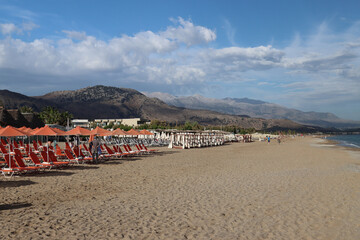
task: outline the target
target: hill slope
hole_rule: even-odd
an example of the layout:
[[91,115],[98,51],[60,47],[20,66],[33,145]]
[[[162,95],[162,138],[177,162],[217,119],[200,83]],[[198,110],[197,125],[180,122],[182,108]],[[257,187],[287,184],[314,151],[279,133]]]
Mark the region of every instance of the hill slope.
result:
[[146,96],[159,98],[170,105],[192,109],[205,109],[233,115],[247,115],[254,118],[277,119],[288,119],[301,124],[325,127],[336,127],[340,128],[353,127],[360,127],[360,122],[351,121],[338,118],[337,116],[331,113],[309,112],[305,112],[294,109],[287,108],[279,105],[246,98],[228,98],[220,99],[208,98],[198,95],[183,97],[177,97],[169,94],[156,92],[157,93],[144,93]]
[[201,124],[206,125],[236,125],[245,128],[266,129],[304,129],[308,129],[302,125],[289,120],[249,118],[250,117],[232,115],[206,110],[198,110],[182,108],[169,105],[157,98],[150,98],[135,90],[131,89],[102,86],[95,86],[72,91],[58,91],[49,93],[43,96],[33,97],[29,97],[16,93],[0,91],[0,99],[4,99],[7,104],[13,108],[25,105],[29,103],[36,111],[45,105],[49,105],[57,107],[70,112],[77,118],[85,118],[89,119],[102,118],[127,118],[138,117],[151,120],[156,119],[174,123],[183,123],[186,121],[196,121]]

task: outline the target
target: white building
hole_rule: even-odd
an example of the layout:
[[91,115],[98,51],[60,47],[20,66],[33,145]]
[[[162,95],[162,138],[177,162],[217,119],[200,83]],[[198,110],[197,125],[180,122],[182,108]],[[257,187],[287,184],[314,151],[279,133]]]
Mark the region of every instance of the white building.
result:
[[85,128],[89,128],[90,127],[90,123],[88,119],[73,119],[71,122],[71,124],[74,128],[78,126]]
[[150,122],[151,121],[142,120],[139,118],[131,118],[127,119],[95,119],[94,121],[98,126],[102,126],[103,127],[108,125],[112,123],[115,125],[119,125],[120,124],[136,127],[142,124],[149,124]]

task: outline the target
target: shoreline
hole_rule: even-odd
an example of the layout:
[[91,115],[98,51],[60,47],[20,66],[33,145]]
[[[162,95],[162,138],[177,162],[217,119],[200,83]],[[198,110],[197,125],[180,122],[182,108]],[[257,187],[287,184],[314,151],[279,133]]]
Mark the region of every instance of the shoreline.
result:
[[339,141],[334,140],[330,139],[325,139],[321,137],[316,137],[322,140],[323,141],[318,143],[321,145],[326,145],[328,147],[332,147],[336,148],[350,152],[359,153],[360,155],[360,148],[354,147],[345,146],[341,145]]

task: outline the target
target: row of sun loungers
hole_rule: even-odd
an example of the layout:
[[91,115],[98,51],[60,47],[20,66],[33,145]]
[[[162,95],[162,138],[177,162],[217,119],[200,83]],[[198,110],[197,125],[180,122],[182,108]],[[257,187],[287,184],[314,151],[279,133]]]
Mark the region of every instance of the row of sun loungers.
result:
[[[38,172],[43,172],[55,168],[63,168],[75,164],[92,163],[92,154],[87,145],[85,143],[78,146],[71,147],[67,142],[65,145],[65,149],[61,149],[57,144],[55,148],[51,146],[45,146],[40,142],[34,140],[32,144],[25,144],[21,141],[15,141],[9,142],[4,139],[1,139],[0,146],[0,166],[2,166],[1,171],[2,175],[9,179],[15,174],[22,174]],[[141,154],[147,154],[157,151],[153,149],[149,149],[143,144],[136,144],[134,151],[128,144],[107,146],[107,144],[101,144],[101,153],[99,157],[104,160],[135,156]]]

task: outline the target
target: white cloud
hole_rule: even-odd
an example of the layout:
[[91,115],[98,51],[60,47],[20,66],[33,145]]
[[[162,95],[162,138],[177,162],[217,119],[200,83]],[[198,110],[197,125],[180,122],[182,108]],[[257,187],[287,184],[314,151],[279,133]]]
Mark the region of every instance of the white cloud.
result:
[[36,28],[38,28],[40,27],[36,24],[32,22],[24,22],[26,23],[22,23],[22,29],[25,31],[30,31]]
[[285,56],[283,58],[281,63],[284,69],[290,69],[288,83],[282,85],[286,92],[285,98],[292,99],[299,105],[307,106],[326,104],[331,104],[338,102],[360,101],[360,46],[358,42],[360,35],[360,23],[356,22],[348,29],[346,29],[342,32],[333,32],[326,23],[321,24],[315,33],[306,37],[302,37],[297,33],[292,44],[284,49]]
[[10,23],[3,23],[5,24],[0,24],[0,30],[3,35],[11,35],[13,33],[17,33],[21,32],[21,28],[20,30],[19,28],[14,25],[16,24]]
[[59,40],[39,39],[29,42],[12,37],[14,33],[32,30],[38,26],[33,24],[18,26],[11,24],[0,24],[0,30],[5,37],[0,40],[0,75],[8,72],[21,78],[46,76],[46,87],[55,79],[53,84],[67,81],[72,84],[79,84],[71,79],[83,79],[82,83],[91,80],[98,83],[102,81],[115,86],[131,82],[161,86],[174,84],[176,89],[185,89],[181,86],[205,86],[215,92],[219,89],[211,86],[220,85],[224,90],[229,83],[236,84],[253,82],[253,88],[259,92],[273,96],[272,92],[266,93],[268,88],[278,88],[277,97],[286,98],[286,103],[312,104],[315,100],[323,105],[335,98],[339,101],[359,100],[360,92],[360,47],[358,43],[360,38],[360,24],[356,23],[342,33],[332,31],[326,24],[322,24],[313,35],[305,37],[298,33],[290,45],[282,49],[271,46],[211,48],[206,44],[217,39],[214,31],[180,18],[173,25],[160,32],[144,31],[131,36],[125,35],[105,41],[100,40],[81,31],[62,30],[66,36]]
[[160,35],[164,36],[164,37],[178,41],[184,43],[188,46],[189,46],[206,43],[213,41],[216,39],[216,35],[214,31],[211,30],[201,26],[195,26],[191,21],[187,21],[179,17],[178,20],[173,20],[174,23],[179,23],[180,25],[176,27],[170,26],[172,27],[168,27],[166,31],[162,32]]
[[16,6],[10,5],[1,5],[0,8],[0,10],[6,11],[6,13],[14,17],[22,19],[29,22],[33,22],[35,18],[37,18],[38,15],[35,13],[26,9],[23,9]]
[[15,33],[15,34],[19,35],[23,33],[24,31],[27,32],[39,27],[39,26],[32,22],[27,22],[23,23],[19,26],[14,25],[16,24],[10,23],[6,23],[0,24],[0,32],[4,35],[11,35]]
[[231,24],[229,20],[225,19],[224,20],[224,26],[228,41],[229,41],[232,46],[236,46],[237,45],[235,41],[235,38],[236,30]]
[[61,31],[64,32],[67,36],[68,38],[77,40],[82,41],[82,40],[86,40],[87,36],[85,32],[71,31],[65,30]]

